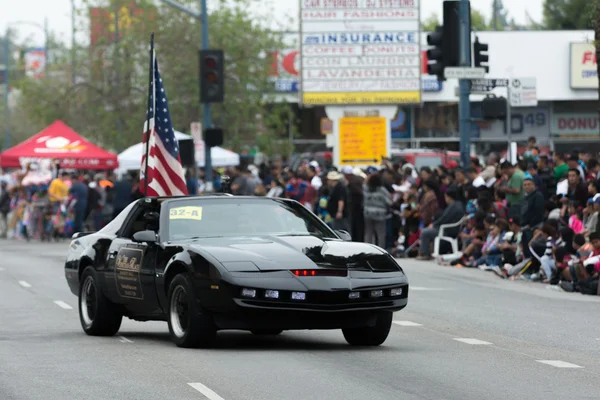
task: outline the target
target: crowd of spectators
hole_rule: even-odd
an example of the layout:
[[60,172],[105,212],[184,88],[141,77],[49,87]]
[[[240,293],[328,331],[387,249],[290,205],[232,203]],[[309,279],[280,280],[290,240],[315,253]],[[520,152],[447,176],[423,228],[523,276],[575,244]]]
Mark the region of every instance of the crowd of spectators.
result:
[[[347,166],[336,168],[331,161],[302,160],[294,170],[280,161],[235,167],[215,172],[217,190],[242,195],[292,198],[303,204],[334,229],[347,231],[354,241],[372,243],[398,256],[435,261],[441,264],[461,268],[477,268],[494,273],[503,279],[539,281],[570,292],[599,295],[598,278],[600,271],[600,224],[598,220],[600,209],[600,166],[598,155],[582,152],[541,154],[533,138],[514,164],[495,154],[489,155],[483,167],[475,157],[468,169],[448,169],[442,166],[416,169],[413,165],[384,159],[381,165],[361,169]],[[0,236],[30,237],[35,206],[42,197],[49,203],[38,218],[53,221],[49,225],[54,229],[61,216],[63,227],[71,223],[71,230],[64,229],[64,234],[85,229],[98,230],[132,201],[141,197],[136,176],[128,175],[120,179],[112,176],[59,173],[47,187],[33,189],[17,184],[9,188],[5,182],[0,189]],[[455,252],[443,241],[437,250],[433,244],[444,227],[443,236],[457,239],[460,251]],[[189,194],[200,193],[204,186],[189,172],[187,176]],[[42,235],[46,229],[42,223],[38,232]]]
[[[570,292],[599,295],[598,278],[600,271],[600,225],[597,220],[600,209],[600,166],[597,155],[581,152],[541,154],[533,138],[514,164],[495,154],[490,154],[482,167],[475,158],[467,170],[424,167],[417,171],[413,165],[384,160],[382,165],[362,169],[349,167],[335,168],[328,160],[323,166],[313,160],[303,160],[295,171],[277,163],[255,167],[238,167],[227,171],[231,178],[229,191],[234,194],[293,198],[308,207],[333,228],[349,231],[354,241],[374,243],[398,256],[415,257],[419,260],[437,260],[440,264],[462,268],[476,268],[493,272],[503,279],[539,281]],[[452,250],[442,242],[439,254],[433,254],[433,243],[443,225],[450,225],[443,235],[456,238],[460,244],[460,253],[446,254]]]

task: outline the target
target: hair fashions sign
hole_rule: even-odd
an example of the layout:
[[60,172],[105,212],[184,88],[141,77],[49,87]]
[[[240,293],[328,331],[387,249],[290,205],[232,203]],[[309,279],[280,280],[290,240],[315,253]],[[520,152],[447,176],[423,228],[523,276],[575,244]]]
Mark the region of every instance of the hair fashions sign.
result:
[[597,63],[595,47],[593,43],[570,43],[570,85],[572,89],[598,89],[599,86],[597,70]]
[[300,75],[300,103],[308,105],[391,104],[420,104],[422,100],[421,64],[422,60],[420,45],[419,0],[300,0],[300,54],[301,58]]

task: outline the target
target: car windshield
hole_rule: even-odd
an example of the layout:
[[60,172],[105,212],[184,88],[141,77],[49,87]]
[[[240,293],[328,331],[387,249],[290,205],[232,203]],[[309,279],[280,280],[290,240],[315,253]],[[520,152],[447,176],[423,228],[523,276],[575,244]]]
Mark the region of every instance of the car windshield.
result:
[[300,204],[276,200],[253,199],[220,198],[218,199],[189,199],[172,201],[168,202],[168,234],[169,240],[215,237],[250,236],[263,236],[268,235],[277,236],[310,235],[326,238],[336,238],[332,232],[313,214]]

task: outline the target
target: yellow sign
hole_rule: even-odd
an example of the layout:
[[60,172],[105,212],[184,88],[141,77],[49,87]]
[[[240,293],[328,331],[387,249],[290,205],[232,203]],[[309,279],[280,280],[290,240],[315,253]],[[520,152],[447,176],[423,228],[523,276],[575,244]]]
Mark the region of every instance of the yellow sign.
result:
[[337,105],[360,104],[417,104],[421,103],[421,95],[420,91],[409,91],[405,92],[349,92],[329,93],[302,93],[302,103],[309,105]]
[[339,120],[339,142],[340,166],[352,166],[380,164],[383,157],[388,157],[388,139],[387,128],[388,120],[384,117],[346,117]]
[[202,207],[196,206],[187,206],[183,207],[178,207],[170,209],[169,219],[172,220],[184,219],[191,220],[202,220]]

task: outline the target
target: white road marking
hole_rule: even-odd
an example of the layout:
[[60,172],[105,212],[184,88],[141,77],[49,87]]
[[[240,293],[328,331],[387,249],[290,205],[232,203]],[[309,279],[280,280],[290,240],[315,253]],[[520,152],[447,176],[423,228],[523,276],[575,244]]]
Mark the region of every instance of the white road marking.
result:
[[68,304],[60,300],[57,300],[53,302],[58,306],[63,309],[68,310],[72,309],[72,307]]
[[433,288],[423,287],[413,286],[409,286],[409,290],[418,291],[443,291],[448,290],[450,289],[440,288]]
[[28,282],[24,281],[18,281],[19,285],[23,287],[24,288],[30,288],[32,287]]
[[133,343],[133,341],[123,336],[118,336],[118,337],[120,341],[120,342],[125,343]]
[[224,399],[212,390],[206,386],[201,383],[188,383],[190,386],[205,396],[207,399],[212,400],[224,400]]
[[536,360],[537,362],[549,365],[554,367],[561,368],[584,368],[584,367],[574,364],[559,360]]
[[422,326],[422,324],[417,323],[410,321],[393,321],[394,324],[401,326],[409,327],[418,326]]
[[470,338],[454,338],[454,340],[468,344],[475,345],[491,345],[492,343],[484,341],[478,339]]

